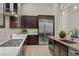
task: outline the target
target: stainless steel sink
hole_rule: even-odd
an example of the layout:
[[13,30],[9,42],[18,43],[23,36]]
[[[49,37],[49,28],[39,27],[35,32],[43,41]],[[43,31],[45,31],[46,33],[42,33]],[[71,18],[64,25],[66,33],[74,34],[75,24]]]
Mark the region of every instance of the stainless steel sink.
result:
[[9,47],[14,46],[18,46],[22,43],[23,39],[13,39],[11,40],[10,40],[0,45],[0,47]]
[[69,44],[73,44],[77,43],[77,42],[66,40],[59,40]]

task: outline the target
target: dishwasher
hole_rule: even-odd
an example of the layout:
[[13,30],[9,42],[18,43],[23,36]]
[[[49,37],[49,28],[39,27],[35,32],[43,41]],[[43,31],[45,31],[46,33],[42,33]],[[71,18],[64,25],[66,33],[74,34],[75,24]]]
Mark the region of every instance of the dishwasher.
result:
[[79,51],[75,49],[71,48],[69,48],[68,51],[68,56],[79,56]]

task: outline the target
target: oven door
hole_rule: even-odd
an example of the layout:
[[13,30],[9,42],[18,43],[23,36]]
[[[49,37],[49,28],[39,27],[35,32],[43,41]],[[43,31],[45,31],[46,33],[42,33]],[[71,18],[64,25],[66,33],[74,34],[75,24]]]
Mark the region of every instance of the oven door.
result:
[[54,40],[49,39],[49,48],[53,53],[54,51]]

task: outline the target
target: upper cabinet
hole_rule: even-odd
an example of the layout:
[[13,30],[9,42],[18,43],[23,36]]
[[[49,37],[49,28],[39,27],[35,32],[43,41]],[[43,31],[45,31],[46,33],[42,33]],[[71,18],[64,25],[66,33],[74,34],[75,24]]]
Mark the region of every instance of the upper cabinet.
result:
[[22,16],[21,19],[21,27],[24,28],[38,28],[38,16]]
[[5,3],[5,11],[8,12],[16,12],[17,14],[18,4],[16,3]]
[[18,28],[17,18],[13,16],[10,16],[10,28]]

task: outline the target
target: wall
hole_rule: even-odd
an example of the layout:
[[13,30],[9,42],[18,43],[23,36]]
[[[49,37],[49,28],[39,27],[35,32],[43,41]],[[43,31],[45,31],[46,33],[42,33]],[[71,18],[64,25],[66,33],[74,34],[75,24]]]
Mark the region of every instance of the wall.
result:
[[[55,15],[55,33],[57,37],[58,35],[58,34],[62,28],[61,27],[61,23],[62,19],[61,21],[60,11],[59,4],[53,4],[55,3],[51,4],[52,3],[48,4],[50,3],[45,4],[47,3],[42,4],[38,3],[40,4],[32,4],[34,3],[30,4],[32,3],[28,4],[29,3],[25,4],[21,4],[21,15],[39,15],[37,14],[42,15]],[[0,28],[0,34],[1,32],[0,37],[0,43],[6,40],[10,39],[11,34],[14,33],[18,33],[22,30],[20,29],[10,29],[9,26],[10,22],[9,24],[9,16],[6,16],[5,21],[5,28]],[[37,31],[35,28],[33,31],[37,32]],[[32,31],[32,28],[31,30],[27,29],[29,30],[27,31]]]
[[54,9],[53,6],[54,4],[49,3],[51,4],[47,3],[22,3],[24,4],[20,4],[22,5],[21,8],[22,12],[21,10],[23,16],[24,15],[51,15],[55,13],[51,11],[55,11],[55,7]]
[[[79,31],[79,4],[69,4],[71,5],[67,7],[65,3],[66,9],[64,6],[63,12],[64,10],[64,14],[63,15],[61,11],[62,16],[61,14],[62,18],[61,16],[62,22],[62,29],[67,32],[71,31],[69,30],[75,31],[73,30],[78,29],[78,33]],[[74,6],[77,6],[77,8],[74,8]]]
[[59,8],[59,4],[53,3],[30,3],[24,4],[25,3],[21,4],[21,11],[22,9],[21,14],[24,15],[54,15],[55,17],[55,33],[57,36],[61,28],[59,27],[61,26],[60,23],[61,23],[60,20],[60,13],[59,15],[60,11]]
[[4,4],[0,3],[0,25],[3,25],[3,5]]
[[76,29],[76,27],[79,31],[79,6],[78,4],[76,9],[74,9],[72,8],[69,12],[69,14],[70,18],[69,16],[70,21],[69,19],[70,25],[70,29]]
[[70,12],[67,10],[63,11],[65,12],[61,12],[62,16],[61,14],[62,18],[61,20],[62,20],[61,26],[62,24],[62,30],[66,31],[67,33],[69,30],[69,17],[70,17],[68,13]]
[[9,25],[10,27],[9,23],[10,25],[9,20],[9,16],[6,16],[5,19],[5,28],[0,28],[0,43],[4,42],[5,41],[10,39],[11,38],[11,34],[14,33],[18,33],[22,30],[18,29],[10,29]]

